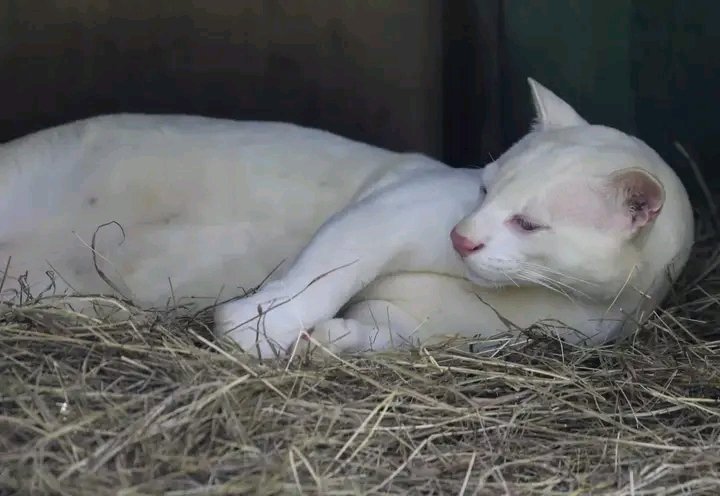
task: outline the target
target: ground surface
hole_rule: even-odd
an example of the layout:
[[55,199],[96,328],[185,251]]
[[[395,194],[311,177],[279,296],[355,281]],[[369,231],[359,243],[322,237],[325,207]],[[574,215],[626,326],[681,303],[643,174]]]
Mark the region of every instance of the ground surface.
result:
[[45,300],[0,306],[0,494],[134,495],[139,494],[199,495],[210,494],[627,494],[720,494],[720,332],[720,275],[717,239],[711,223],[699,226],[698,249],[678,291],[639,334],[617,346],[590,350],[563,346],[537,329],[518,339],[498,338],[494,353],[468,354],[453,346],[404,353],[338,358],[319,352],[312,359],[261,365],[245,359],[215,343],[201,321],[138,312],[127,321],[112,325],[59,310]]

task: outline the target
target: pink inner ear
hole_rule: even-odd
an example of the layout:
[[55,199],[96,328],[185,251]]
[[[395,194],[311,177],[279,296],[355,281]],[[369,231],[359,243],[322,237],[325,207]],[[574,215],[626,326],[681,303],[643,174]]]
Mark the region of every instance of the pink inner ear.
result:
[[616,173],[611,180],[620,194],[625,214],[631,220],[631,227],[634,231],[646,225],[655,219],[660,212],[664,203],[664,189],[661,183],[649,173],[641,169],[632,169]]

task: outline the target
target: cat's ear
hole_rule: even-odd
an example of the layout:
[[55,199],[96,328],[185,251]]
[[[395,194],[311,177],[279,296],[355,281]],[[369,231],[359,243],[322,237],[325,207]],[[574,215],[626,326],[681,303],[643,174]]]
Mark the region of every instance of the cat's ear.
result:
[[588,124],[571,106],[552,92],[533,79],[528,77],[528,81],[531,91],[532,99],[536,112],[536,120],[533,127],[537,129],[553,129],[583,125]]
[[499,166],[496,161],[488,164],[484,166],[482,179],[485,190],[489,189],[494,182],[496,177],[499,170]]
[[661,182],[653,175],[643,169],[635,168],[626,168],[611,174],[609,178],[609,184],[614,194],[614,208],[620,209],[622,227],[629,230],[631,234],[638,232],[641,228],[651,223],[661,212],[665,199],[665,191]]

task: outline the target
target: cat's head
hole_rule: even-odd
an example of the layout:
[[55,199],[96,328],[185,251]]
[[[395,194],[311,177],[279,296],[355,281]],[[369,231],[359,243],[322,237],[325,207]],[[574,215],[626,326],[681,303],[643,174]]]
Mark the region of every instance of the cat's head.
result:
[[[467,266],[470,279],[482,285],[544,285],[561,292],[609,299],[642,271],[662,271],[662,266],[688,248],[688,232],[692,233],[692,217],[684,188],[672,171],[656,153],[639,140],[612,128],[588,124],[571,106],[535,81],[529,80],[538,117],[532,130],[497,160],[486,167],[484,175],[485,198],[478,208],[458,223],[450,234],[453,244]],[[659,243],[658,238],[648,239],[648,233],[661,221],[666,235],[675,238],[661,241],[667,245],[647,250],[647,243]]]

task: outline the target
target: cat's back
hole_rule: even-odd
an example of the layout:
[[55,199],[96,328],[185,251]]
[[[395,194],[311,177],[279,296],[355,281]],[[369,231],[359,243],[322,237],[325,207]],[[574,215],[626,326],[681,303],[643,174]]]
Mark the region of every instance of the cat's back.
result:
[[247,212],[249,218],[260,218],[282,204],[280,215],[325,215],[339,207],[375,177],[392,168],[398,154],[326,132],[285,123],[224,120],[197,116],[117,114],[89,118],[39,132],[0,146],[0,173],[5,207],[18,211],[24,197],[32,215],[54,215],[60,210],[76,214],[111,211],[128,219],[146,216],[158,208],[158,215],[176,215],[185,208],[188,221],[203,222],[240,214]]
[[106,228],[99,234],[97,249],[131,288],[146,292],[144,300],[165,289],[171,275],[176,289],[186,285],[188,292],[216,293],[218,287],[258,282],[280,262],[295,255],[324,221],[365,191],[394,180],[409,170],[445,167],[426,157],[392,152],[326,132],[287,123],[240,121],[181,115],[116,114],[90,118],[47,129],[0,146],[0,257],[12,256],[15,273],[32,268],[42,281],[47,260],[75,284],[76,289],[94,289],[99,280],[94,272],[88,246],[96,227],[113,221],[123,229]]

